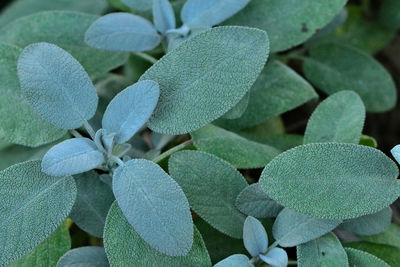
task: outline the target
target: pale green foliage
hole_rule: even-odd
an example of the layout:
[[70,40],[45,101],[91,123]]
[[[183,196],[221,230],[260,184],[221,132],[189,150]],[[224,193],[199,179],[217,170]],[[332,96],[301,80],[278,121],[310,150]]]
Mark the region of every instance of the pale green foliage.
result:
[[[244,178],[235,168],[225,161],[205,152],[191,151],[182,151],[172,155],[169,161],[169,170],[171,175],[179,184],[183,189],[189,201],[190,206],[198,215],[220,231],[230,236],[237,238],[241,238],[243,225],[246,217],[235,206],[235,202],[238,194],[245,188],[247,184]],[[208,193],[213,191],[213,195]]]
[[84,247],[76,248],[67,252],[57,263],[57,267],[83,267],[87,266],[88,267],[110,267],[108,260],[103,247],[89,246],[91,247]]
[[362,130],[364,125],[365,115],[365,108],[363,103],[359,96],[352,91],[342,91],[332,95],[325,100],[315,109],[308,122],[304,137],[304,143],[333,142],[351,143],[358,144],[360,139]]
[[351,144],[327,143],[315,143],[300,146],[283,153],[274,158],[264,169],[259,182],[263,190],[273,199],[284,206],[299,212],[322,218],[341,219],[349,219],[376,212],[388,206],[400,195],[400,184],[397,178],[398,174],[398,168],[391,160],[380,151],[373,148]]
[[[160,86],[160,97],[159,102],[149,122],[149,127],[154,131],[167,134],[181,134],[196,130],[221,116],[237,104],[253,84],[267,59],[268,51],[268,39],[266,33],[259,30],[241,27],[217,27],[201,33],[188,40],[165,56],[155,64],[142,76],[140,80],[155,80]],[[241,40],[239,47],[237,40]],[[233,75],[235,79],[231,80]]]
[[348,258],[346,253],[339,240],[333,233],[327,233],[327,234],[317,239],[311,241],[307,243],[301,245],[297,247],[297,251],[298,267],[313,267],[336,266],[342,266],[344,267],[349,266],[348,262]]
[[396,224],[391,224],[385,232],[376,235],[368,236],[363,236],[361,237],[363,240],[380,244],[388,245],[400,248],[400,226]]
[[367,242],[353,242],[349,243],[345,243],[344,246],[353,248],[372,254],[391,266],[397,266],[400,261],[400,249],[397,247],[390,246]]
[[349,263],[350,266],[365,267],[372,267],[370,266],[379,267],[390,267],[387,263],[375,256],[366,252],[352,248],[345,248],[348,257]]
[[214,267],[253,267],[254,265],[250,263],[249,259],[246,255],[240,254],[234,254],[236,255],[232,255],[225,259],[217,263]]
[[249,252],[253,257],[266,252],[268,247],[268,237],[266,232],[262,224],[256,219],[254,217],[248,216],[244,222],[243,231],[243,241],[244,245]]

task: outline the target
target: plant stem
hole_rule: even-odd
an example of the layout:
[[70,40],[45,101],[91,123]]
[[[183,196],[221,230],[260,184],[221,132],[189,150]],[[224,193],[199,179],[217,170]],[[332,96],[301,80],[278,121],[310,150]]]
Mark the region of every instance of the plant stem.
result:
[[161,161],[169,156],[174,153],[192,144],[193,144],[193,140],[188,140],[166,151],[153,159],[153,162],[157,163]]
[[289,260],[288,262],[288,266],[291,265],[297,265],[297,261],[293,260]]
[[137,56],[147,61],[152,64],[155,64],[157,61],[157,59],[153,57],[152,56],[145,53],[137,52],[138,53],[133,53]]
[[70,133],[76,138],[82,138],[82,135],[77,131],[73,129],[74,130],[70,130]]
[[84,124],[83,125],[86,130],[92,139],[93,141],[95,138],[95,132],[91,125],[87,122],[89,121],[84,120]]

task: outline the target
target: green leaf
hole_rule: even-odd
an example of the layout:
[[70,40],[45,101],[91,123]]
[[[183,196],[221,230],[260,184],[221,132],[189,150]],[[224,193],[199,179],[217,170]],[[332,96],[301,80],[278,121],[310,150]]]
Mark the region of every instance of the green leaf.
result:
[[148,245],[131,226],[124,216],[116,201],[112,206],[107,217],[104,236],[104,244],[108,259],[109,259],[111,266],[182,266],[195,267],[210,266],[211,264],[207,250],[198,229],[194,228],[194,238],[193,245],[189,253],[185,256],[173,257],[162,254]]
[[241,191],[236,200],[236,207],[243,213],[247,215],[256,217],[257,218],[276,217],[283,207],[267,196],[258,183],[247,186],[244,190]]
[[376,235],[368,236],[360,236],[360,238],[366,241],[367,241],[379,244],[388,245],[400,248],[400,226],[396,224],[391,224],[385,232]]
[[140,236],[154,248],[161,252],[171,256],[183,256],[187,254],[192,246],[193,238],[193,224],[188,202],[182,190],[176,182],[158,165],[153,162],[142,159],[135,159],[127,162],[115,170],[113,178],[113,191],[118,203],[129,223],[133,226]]
[[311,58],[306,58],[303,68],[306,77],[316,86],[321,90],[328,94],[332,94],[339,91],[351,89],[359,94],[365,105],[367,111],[374,112],[384,112],[394,107],[397,97],[396,88],[391,76],[380,63],[370,56],[356,49],[338,44],[331,44],[329,43],[316,46],[309,50]]
[[289,49],[304,42],[308,39],[320,29],[330,22],[343,7],[348,0],[325,0],[321,1],[305,0],[300,1],[296,0],[253,0],[240,12],[226,22],[226,24],[235,25],[240,25],[258,28],[267,31],[270,37],[271,43],[271,51],[276,52]]
[[251,267],[255,266],[250,262],[250,260],[246,255],[240,254],[236,254],[231,256],[217,263],[214,267]]
[[367,252],[377,257],[385,262],[391,266],[395,267],[399,266],[400,258],[400,250],[399,248],[386,245],[377,244],[366,242],[351,242],[349,243],[345,243],[344,246],[354,248],[363,251]]
[[244,245],[249,253],[254,257],[266,252],[268,247],[268,238],[267,233],[260,221],[253,217],[248,216],[244,222],[243,233],[243,239]]
[[399,29],[400,27],[400,2],[396,0],[385,0],[380,8],[379,12],[379,16],[380,22],[382,22],[385,26],[390,28],[393,29]]
[[350,267],[351,266],[364,267],[368,267],[372,266],[377,267],[390,267],[387,263],[375,256],[369,253],[359,250],[352,248],[345,248],[348,258]]
[[259,182],[263,190],[273,199],[282,205],[298,212],[322,218],[337,219],[349,219],[376,212],[390,205],[400,195],[400,184],[397,178],[399,174],[396,164],[380,151],[373,148],[351,144],[329,143],[317,143],[304,145],[294,148],[279,155],[268,164],[263,171]]
[[319,237],[329,232],[338,226],[342,222],[341,220],[325,219],[321,219],[308,216],[291,210],[285,207],[279,214],[273,226],[273,235],[277,243],[282,247],[292,247],[309,241]]
[[179,184],[183,189],[189,201],[191,207],[198,215],[209,223],[218,230],[234,238],[242,238],[243,228],[245,217],[235,206],[235,202],[238,195],[247,185],[245,179],[235,168],[225,161],[211,154],[203,152],[186,150],[178,152],[172,155],[169,161],[169,170],[171,175]]
[[360,145],[368,146],[370,147],[377,148],[378,146],[378,144],[375,138],[370,136],[365,135],[361,135],[359,142]]
[[378,234],[385,231],[391,224],[392,212],[391,208],[388,207],[376,213],[371,214],[362,216],[357,218],[344,221],[340,226],[341,229],[352,232],[358,235],[369,236]]
[[73,205],[76,195],[76,187],[72,177],[55,177],[49,176],[41,172],[41,166],[40,161],[31,161],[19,164],[10,167],[0,173],[0,178],[1,184],[0,189],[2,196],[0,200],[0,265],[6,265],[18,259],[32,250],[49,236],[61,223],[68,215]]
[[110,266],[104,249],[103,247],[87,246],[89,247],[82,247],[76,248],[67,252],[57,263],[57,267],[77,267],[81,266],[82,267],[86,266],[89,267],[106,267]]
[[[266,33],[260,30],[241,27],[218,27],[203,32],[188,40],[165,56],[144,73],[140,80],[154,80],[160,84],[160,99],[155,111],[149,122],[149,127],[156,132],[168,134],[180,134],[190,132],[198,129],[218,118],[224,114],[237,104],[251,87],[266,62],[268,53],[268,39]],[[231,81],[234,75],[235,81]]]
[[336,266],[349,266],[348,262],[348,258],[346,252],[342,246],[338,238],[332,233],[327,233],[327,234],[317,239],[311,241],[307,243],[301,245],[297,247],[297,259],[299,267],[313,267]]
[[90,48],[84,41],[84,35],[89,26],[99,17],[94,15],[65,11],[50,11],[35,14],[16,20],[0,30],[0,41],[18,46],[23,48],[30,44],[40,42],[45,42],[52,43],[64,49],[70,53],[80,62],[91,77],[96,77],[109,71],[125,63],[128,58],[128,54],[122,53],[109,52],[97,49]]
[[354,91],[342,91],[332,95],[322,102],[313,112],[308,122],[304,137],[304,143],[333,142],[351,143],[358,144],[359,142],[364,124],[366,114],[364,105],[360,97]]
[[65,10],[76,11],[85,13],[98,14],[102,14],[107,8],[107,0],[87,0],[83,1],[49,0],[17,0],[10,2],[10,4],[3,9],[0,15],[0,25],[5,28],[4,26],[9,23],[18,18],[42,11],[59,10]]
[[212,125],[208,125],[196,131],[191,133],[191,135],[194,140],[194,144],[198,149],[215,155],[227,161],[237,168],[247,169],[263,167],[276,156],[280,153],[280,151],[270,146],[248,140],[234,133]]
[[313,99],[318,97],[311,85],[295,72],[285,65],[277,61],[270,61],[266,66],[258,77],[250,91],[250,99],[246,110],[240,118],[232,120],[222,119],[218,121],[218,124],[229,129],[242,129],[257,125],[266,121],[271,118],[291,110]]
[[152,1],[146,0],[121,0],[122,3],[133,10],[142,11],[146,11],[151,9],[152,7]]
[[80,228],[94,236],[101,238],[103,237],[104,227],[107,214],[111,205],[115,199],[112,191],[108,185],[101,181],[99,176],[96,172],[93,171],[74,176],[78,191],[77,192],[77,198],[69,216]]
[[68,226],[66,222],[63,222],[48,238],[38,245],[35,249],[25,256],[7,267],[18,267],[41,266],[55,266],[60,257],[70,249],[71,245],[71,240],[68,229]]
[[31,107],[22,95],[17,74],[17,61],[21,51],[19,48],[3,44],[0,44],[0,90],[1,94],[0,103],[0,139],[11,143],[34,147],[54,141],[65,135],[65,131],[58,128],[43,120]]
[[273,267],[287,267],[288,265],[288,256],[285,250],[281,248],[273,247],[266,255],[260,254],[259,256],[261,260],[270,265]]
[[89,119],[94,116],[98,103],[98,97],[95,89],[89,77],[81,65],[66,51],[52,44],[46,43],[38,43],[27,46],[22,52],[18,61],[18,74],[23,95],[33,108],[47,121],[63,129],[73,129],[78,128],[84,124],[84,121]]
[[244,112],[245,112],[248,106],[250,98],[250,92],[247,92],[243,98],[231,109],[220,118],[227,119],[236,119],[242,116]]

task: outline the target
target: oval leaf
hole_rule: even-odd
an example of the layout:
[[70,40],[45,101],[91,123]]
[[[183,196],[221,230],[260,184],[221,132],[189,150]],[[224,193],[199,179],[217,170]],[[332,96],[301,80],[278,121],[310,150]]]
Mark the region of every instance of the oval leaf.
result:
[[250,262],[249,258],[245,255],[241,254],[236,254],[231,256],[230,256],[214,265],[214,267],[253,267],[254,265],[250,263]]
[[172,29],[175,29],[176,25],[174,10],[173,10],[172,6],[168,0],[153,0],[153,18],[154,24],[159,32],[163,33],[164,35],[168,30]]
[[187,254],[191,250],[193,239],[193,224],[188,202],[182,190],[176,182],[156,164],[153,162],[142,159],[136,159],[128,162],[121,166],[115,171],[113,181],[113,191],[120,207],[129,222],[143,239],[153,247],[162,253],[172,256],[182,256]]
[[111,266],[186,266],[190,267],[205,266],[211,266],[211,262],[207,250],[200,233],[195,227],[194,230],[193,245],[187,256],[173,257],[162,254],[148,245],[129,223],[116,202],[112,206],[108,215],[105,228],[104,239],[104,244],[108,259],[109,259]]
[[[268,39],[266,33],[260,30],[241,27],[218,27],[203,32],[188,40],[165,56],[144,73],[140,80],[155,80],[160,86],[160,100],[152,117],[149,122],[149,128],[159,133],[172,134],[181,134],[190,132],[200,128],[221,116],[238,103],[253,84],[266,61],[268,53]],[[236,82],[231,82],[234,75]]]
[[338,226],[342,221],[338,220],[321,219],[308,216],[291,210],[286,208],[280,212],[273,226],[273,235],[276,241],[280,246],[285,247],[292,247],[304,243],[321,236],[332,230]]
[[304,137],[304,143],[333,142],[351,143],[358,144],[360,140],[362,130],[364,125],[365,117],[365,107],[360,97],[355,93],[351,91],[342,91],[332,95],[322,102],[313,112],[308,122]]
[[23,94],[32,107],[37,111],[42,118],[59,127],[65,129],[73,129],[81,127],[84,121],[90,119],[95,113],[98,102],[98,97],[95,89],[88,75],[78,61],[72,57],[69,53],[53,44],[45,43],[38,43],[30,45],[24,49],[19,58],[18,63],[18,74]]
[[87,247],[82,247],[76,248],[67,252],[57,263],[57,267],[75,267],[79,266],[102,267],[110,267],[104,248],[102,247],[89,246]]
[[128,87],[118,94],[114,98],[108,105],[103,117],[102,124],[103,128],[107,130],[108,133],[116,133],[115,140],[119,145],[127,141],[146,123],[153,111],[157,103],[159,95],[159,89],[158,84],[152,81],[142,81]]
[[254,217],[248,216],[244,222],[243,233],[243,239],[244,245],[251,256],[255,257],[260,254],[265,253],[268,247],[268,237],[266,231],[261,223],[256,219]]
[[[72,177],[57,177],[49,176],[41,172],[40,161],[29,161],[20,164],[14,165],[1,172],[0,175],[2,197],[0,199],[0,265],[4,266],[11,263],[32,250],[49,236],[61,223],[68,215],[73,205],[76,195],[76,187]],[[39,216],[37,211],[41,211]]]
[[263,190],[272,198],[284,206],[299,212],[322,218],[341,219],[349,219],[376,212],[390,205],[400,195],[400,184],[397,178],[399,173],[396,164],[380,151],[370,147],[351,144],[327,143],[316,143],[299,146],[279,155],[268,164],[263,171],[259,182]]
[[98,149],[94,142],[87,138],[74,138],[65,141],[52,147],[45,155],[42,162],[42,171],[53,176],[57,176],[72,175],[82,173],[94,169],[104,162],[104,156]]
[[266,263],[273,267],[287,267],[288,263],[288,256],[286,252],[286,251],[281,248],[274,248],[270,250],[267,255],[259,255],[260,258]]
[[152,24],[144,18],[128,13],[112,13],[104,16],[95,21],[88,29],[85,35],[85,42],[92,47],[102,49],[116,51],[138,52],[151,50],[157,46],[160,42],[160,37]]
[[348,258],[350,267],[351,266],[364,267],[368,267],[372,266],[377,267],[391,267],[387,263],[375,256],[369,253],[359,250],[352,248],[345,248]]
[[179,184],[183,189],[189,201],[191,207],[198,215],[209,223],[218,230],[232,237],[238,238],[242,238],[243,228],[245,217],[235,206],[235,201],[238,194],[245,188],[247,184],[244,178],[233,166],[213,155],[207,153],[195,151],[182,151],[172,155],[169,161],[169,170],[171,175]]

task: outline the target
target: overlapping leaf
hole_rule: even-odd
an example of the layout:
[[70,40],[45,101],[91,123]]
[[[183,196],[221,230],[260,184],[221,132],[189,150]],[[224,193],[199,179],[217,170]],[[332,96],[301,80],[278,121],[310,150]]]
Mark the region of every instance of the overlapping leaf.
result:
[[110,266],[104,249],[101,247],[90,246],[84,247],[76,248],[67,252],[57,263],[57,267],[69,267],[79,266],[102,267],[106,267]]
[[350,266],[365,267],[375,266],[378,267],[389,267],[389,265],[385,262],[377,257],[371,254],[364,251],[359,250],[352,248],[345,248],[348,257],[349,263]]

